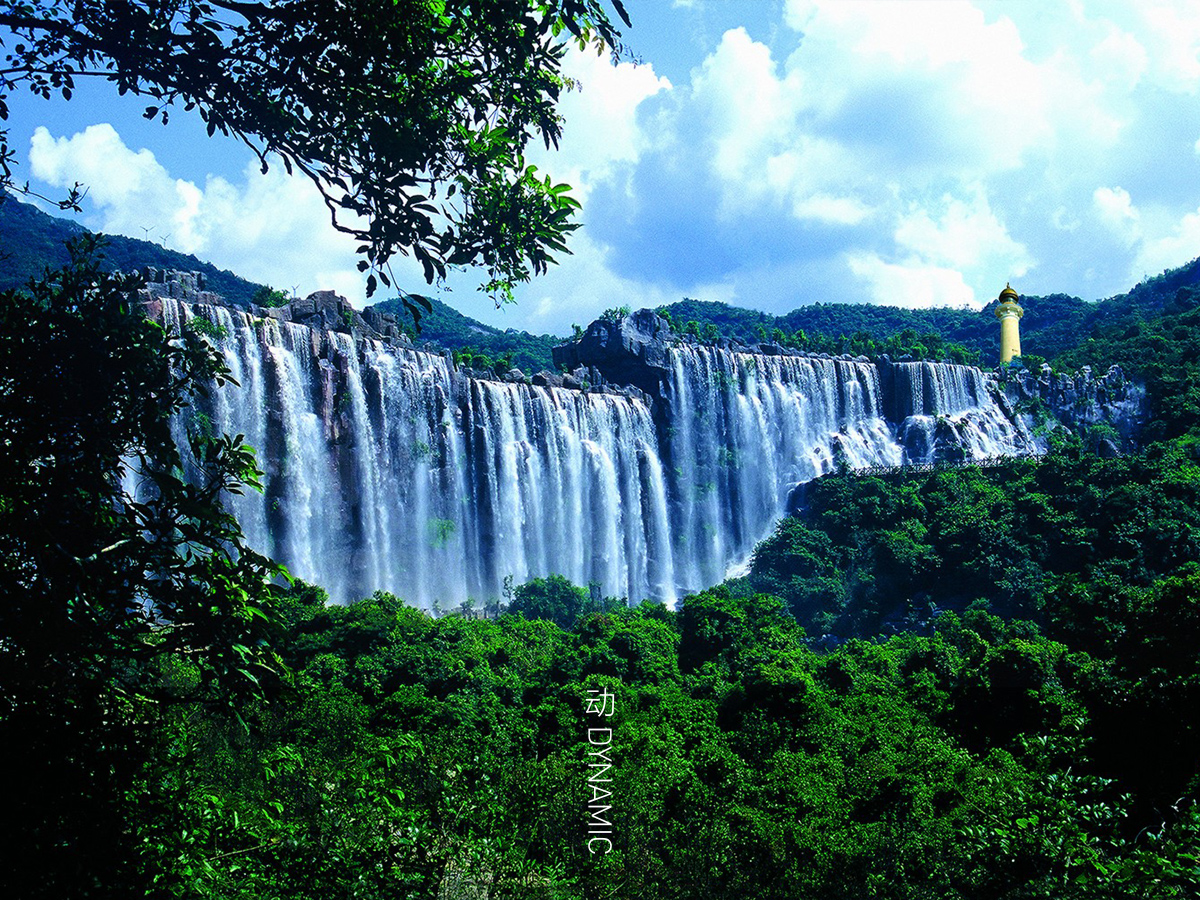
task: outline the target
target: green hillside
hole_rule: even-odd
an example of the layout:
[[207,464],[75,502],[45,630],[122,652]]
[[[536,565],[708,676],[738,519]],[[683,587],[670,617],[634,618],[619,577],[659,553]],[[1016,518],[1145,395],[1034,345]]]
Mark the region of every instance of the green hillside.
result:
[[[8,196],[0,202],[0,290],[20,288],[49,269],[61,267],[69,261],[65,242],[88,231],[77,223],[48,215],[35,207]],[[109,234],[102,251],[101,266],[104,271],[135,271],[148,267],[202,272],[207,276],[209,289],[224,296],[229,302],[245,305],[260,286],[191,255],[170,250],[152,242]]]
[[[479,355],[494,363],[508,359],[508,365],[530,374],[543,370],[555,370],[550,349],[564,340],[550,335],[534,335],[511,328],[503,330],[485,324],[464,315],[437,299],[429,298],[433,309],[422,314],[420,321],[420,334],[415,336],[419,343],[427,342],[459,352],[467,351],[472,355]],[[411,318],[398,297],[375,304],[374,309],[394,314],[411,335],[414,331]],[[475,367],[489,368],[481,363]]]
[[[695,321],[700,331],[710,324],[723,336],[749,342],[761,340],[761,328],[770,334],[777,329],[788,336],[802,331],[809,336],[820,335],[831,339],[846,338],[839,348],[850,350],[855,335],[864,335],[880,343],[909,329],[919,335],[932,333],[977,353],[984,366],[995,366],[998,352],[998,330],[993,314],[997,302],[992,301],[981,311],[945,308],[911,309],[878,305],[815,303],[780,316],[733,307],[723,303],[686,298],[661,308],[680,327]],[[1029,354],[1051,360],[1076,348],[1081,343],[1099,332],[1124,330],[1174,306],[1179,298],[1200,291],[1200,259],[1142,282],[1128,292],[1094,303],[1063,294],[1020,297],[1025,314],[1021,322],[1022,348]]]
[[[870,340],[881,346],[909,332],[899,345],[907,346],[936,334],[932,349],[959,345],[986,367],[997,362],[998,341],[993,302],[981,311],[944,308],[914,309],[864,304],[814,303],[779,316],[711,301],[686,298],[660,308],[681,332],[690,322],[699,335],[735,338],[747,343],[805,333],[810,347],[835,352],[861,352]],[[1178,311],[1200,292],[1200,263],[1200,259],[1143,281],[1127,292],[1093,303],[1069,295],[1023,296],[1022,343],[1025,353],[1069,366],[1084,361],[1077,350],[1086,340],[1142,328],[1146,321],[1165,311]],[[550,349],[564,338],[490,326],[473,319],[434,298],[432,311],[422,316],[418,340],[464,353],[476,359],[511,365],[530,373],[554,368]],[[10,197],[0,204],[0,290],[18,287],[67,261],[65,242],[87,230],[73,222],[52,216]],[[247,303],[260,286],[211,264],[148,241],[108,235],[102,265],[105,270],[133,271],[146,266],[205,272],[211,289],[237,304]],[[401,323],[412,323],[398,298],[377,303],[376,308],[396,314]]]

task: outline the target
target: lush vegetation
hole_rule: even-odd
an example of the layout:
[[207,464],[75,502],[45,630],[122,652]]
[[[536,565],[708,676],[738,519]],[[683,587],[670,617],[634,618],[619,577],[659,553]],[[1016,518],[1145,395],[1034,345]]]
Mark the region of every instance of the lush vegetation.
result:
[[289,302],[289,298],[286,293],[280,290],[265,285],[258,288],[251,297],[251,303],[264,308],[272,308],[284,306]]
[[[1177,289],[1170,300],[1162,300],[1161,315],[1148,316],[1140,309],[1130,309],[1113,322],[1110,330],[1097,330],[1076,347],[1061,354],[1055,361],[1056,366],[1072,370],[1089,364],[1101,372],[1114,363],[1120,365],[1127,374],[1146,384],[1151,412],[1151,421],[1146,438],[1152,440],[1194,433],[1200,426],[1200,288],[1193,285]],[[1175,283],[1177,279],[1164,277],[1166,284]]]
[[202,384],[229,376],[223,363],[194,331],[171,337],[127,300],[137,280],[100,274],[91,259],[92,237],[73,247],[71,264],[25,294],[0,292],[0,555],[0,765],[10,778],[0,819],[9,860],[0,879],[11,897],[132,896],[148,890],[156,875],[142,866],[138,823],[151,812],[140,799],[153,791],[158,723],[174,708],[203,709],[218,718],[238,718],[248,697],[258,695],[280,672],[270,637],[268,582],[280,569],[242,544],[238,523],[225,509],[221,497],[257,483],[253,452],[231,438],[193,435],[186,446],[192,478],[183,478],[181,451],[170,420]]
[[[101,279],[85,259],[30,295],[0,295],[0,421],[7,436],[0,462],[0,629],[0,746],[13,781],[1,817],[11,862],[0,874],[5,895],[28,897],[332,897],[1190,898],[1200,891],[1200,770],[1195,755],[1200,705],[1200,442],[1185,417],[1139,454],[1103,461],[1066,442],[1047,461],[876,478],[831,475],[810,485],[802,512],[759,547],[748,578],[686,598],[675,613],[652,603],[627,607],[554,575],[510,588],[506,603],[435,617],[382,593],[349,607],[329,607],[320,588],[269,582],[276,569],[243,547],[218,495],[257,478],[249,451],[226,439],[195,436],[188,450],[207,477],[185,483],[167,419],[204,375],[223,371],[198,334],[168,336],[128,308],[128,280]],[[1193,373],[1191,308],[1176,308],[1134,330],[1087,344],[1088,359],[1140,359],[1153,391],[1165,398]],[[613,852],[588,852],[598,815]],[[143,473],[139,494],[121,469],[136,459]]]
[[[684,331],[694,322],[692,332],[705,338],[730,337],[747,343],[763,340],[764,335],[775,341],[821,352],[905,353],[922,358],[966,358],[993,367],[998,361],[997,327],[993,316],[996,300],[980,311],[944,308],[916,309],[856,304],[812,303],[781,316],[736,308],[723,303],[686,299],[661,308]],[[1102,339],[1154,318],[1192,296],[1200,282],[1200,260],[1144,281],[1128,292],[1093,304],[1062,294],[1021,297],[1025,314],[1021,322],[1022,343],[1041,358],[1053,360],[1072,352],[1088,338]]]
[[878,477],[832,476],[809,483],[803,492],[804,514],[786,520],[775,534],[757,548],[750,583],[755,590],[779,595],[809,632],[849,636],[871,634],[931,621],[937,610],[964,609],[979,603],[1004,616],[1033,620],[1053,630],[1063,626],[1058,617],[1074,613],[1059,608],[1066,585],[1087,584],[1092,589],[1142,589],[1200,559],[1200,446],[1191,438],[1118,459],[1102,460],[1069,444],[1045,460],[1018,460],[988,469],[967,468],[928,473],[901,472]]
[[[470,357],[463,363],[482,369],[492,369],[503,359],[507,367],[515,367],[530,375],[543,370],[554,371],[551,349],[562,340],[548,335],[534,335],[515,329],[500,329],[467,317],[437,299],[430,298],[431,308],[419,318],[419,332],[413,328],[409,335],[416,340],[455,351],[459,356]],[[375,305],[374,309],[396,315],[399,322],[410,321],[401,299],[392,299]],[[482,357],[478,363],[471,362],[469,358]]]
[[[918,309],[857,304],[813,303],[779,316],[731,307],[723,303],[685,299],[662,308],[676,323],[694,323],[699,334],[732,337],[747,343],[767,340],[816,352],[909,355],[920,358],[950,358],[996,365],[998,349],[992,302],[983,311],[944,308]],[[1100,306],[1060,295],[1021,298],[1026,312],[1021,324],[1024,343],[1046,357],[1075,344],[1088,318]]]
[[[1089,651],[977,610],[940,616],[936,629],[816,650],[775,598],[716,589],[688,598],[676,614],[651,605],[587,615],[568,630],[541,618],[433,618],[383,593],[350,607],[327,607],[319,590],[300,587],[282,599],[285,629],[277,648],[295,675],[283,698],[244,709],[248,729],[195,705],[177,707],[157,725],[158,764],[135,812],[143,865],[163,894],[183,896],[374,897],[509,897],[1190,897],[1200,886],[1195,860],[1200,814],[1194,803],[1196,577],[1183,575],[1128,597],[1118,644]],[[609,729],[611,854],[588,853],[586,823],[597,726]],[[599,720],[588,711],[589,690],[613,694],[613,716]]]
[[[911,327],[878,339],[866,331],[858,330],[848,337],[843,333],[835,337],[829,332],[797,330],[789,333],[779,326],[767,327],[765,314],[756,314],[760,318],[752,327],[752,338],[746,339],[740,327],[735,326],[732,331],[742,343],[771,343],[803,352],[837,355],[865,356],[875,359],[882,357],[943,361],[969,365],[980,365],[980,354],[958,343],[944,340],[941,335],[933,332],[919,334]],[[657,310],[677,334],[694,337],[704,343],[714,343],[728,336],[715,321],[700,322],[694,319],[681,322],[672,311],[672,307],[664,307]],[[747,317],[738,316],[734,321],[743,320]]]

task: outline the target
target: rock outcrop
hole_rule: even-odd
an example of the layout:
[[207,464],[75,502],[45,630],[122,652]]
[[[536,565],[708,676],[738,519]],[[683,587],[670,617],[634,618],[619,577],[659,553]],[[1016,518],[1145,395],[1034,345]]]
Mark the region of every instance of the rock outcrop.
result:
[[602,319],[593,322],[577,341],[553,348],[554,362],[560,367],[572,372],[582,367],[593,367],[609,383],[634,385],[649,395],[660,395],[669,375],[670,364],[668,350],[672,342],[678,340],[665,320],[652,310],[642,309],[617,321]]
[[1099,438],[1096,449],[1104,455],[1113,455],[1136,447],[1147,413],[1144,387],[1128,379],[1119,366],[1113,364],[1103,376],[1096,377],[1089,365],[1074,373],[1053,373],[1049,365],[1043,365],[1038,374],[1025,369],[1007,372],[999,385],[1015,414],[1025,417],[1039,437],[1059,426],[1075,434],[1101,427],[1111,430],[1111,434]]

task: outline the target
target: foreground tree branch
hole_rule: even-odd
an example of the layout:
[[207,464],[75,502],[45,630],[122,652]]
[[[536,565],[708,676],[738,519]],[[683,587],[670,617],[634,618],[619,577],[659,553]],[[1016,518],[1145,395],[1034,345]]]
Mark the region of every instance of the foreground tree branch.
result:
[[[335,228],[358,239],[369,294],[387,278],[387,263],[395,254],[413,254],[429,282],[444,278],[450,266],[481,265],[487,272],[486,288],[498,301],[510,299],[513,285],[545,270],[565,248],[577,204],[566,187],[537,176],[522,154],[531,139],[556,146],[562,128],[554,105],[570,83],[560,70],[568,39],[582,48],[616,48],[619,36],[602,0],[306,0],[160,3],[102,0],[10,2],[0,3],[0,44],[6,52],[0,90],[0,119],[8,119],[5,97],[20,84],[42,97],[71,97],[76,76],[100,73],[121,92],[147,97],[146,117],[167,120],[172,106],[200,114],[210,133],[237,136],[255,152],[265,170],[273,158],[307,176],[322,193]],[[5,131],[0,134],[0,158],[12,161]],[[8,165],[0,173],[0,188],[14,189]],[[607,0],[623,22],[629,22],[620,0]]]

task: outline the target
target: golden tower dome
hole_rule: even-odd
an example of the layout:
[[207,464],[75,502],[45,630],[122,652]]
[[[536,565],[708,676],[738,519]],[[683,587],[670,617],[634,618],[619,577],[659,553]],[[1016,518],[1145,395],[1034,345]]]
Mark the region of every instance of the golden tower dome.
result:
[[1019,320],[1023,317],[1024,309],[1019,305],[1017,292],[1008,284],[998,297],[999,305],[993,312],[1000,323],[1000,345],[999,360],[1001,365],[1007,364],[1015,357],[1022,356],[1019,331]]

